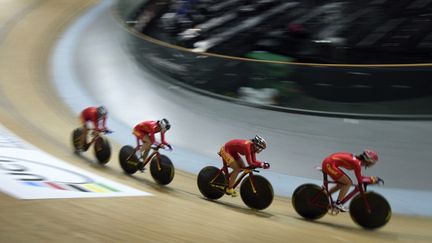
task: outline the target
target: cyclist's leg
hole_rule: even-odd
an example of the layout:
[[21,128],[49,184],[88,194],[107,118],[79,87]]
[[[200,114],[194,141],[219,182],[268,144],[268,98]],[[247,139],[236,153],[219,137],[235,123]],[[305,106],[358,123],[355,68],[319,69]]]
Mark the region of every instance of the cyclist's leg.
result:
[[[345,175],[340,169],[331,163],[325,162],[324,162],[322,166],[323,172],[330,176],[334,181],[339,182],[339,179],[344,175]],[[330,196],[331,195],[338,191],[342,188],[343,184],[339,183],[336,183],[333,187],[329,189]]]
[[333,206],[335,208],[340,212],[348,212],[349,210],[348,208],[344,206],[341,202],[345,196],[348,192],[352,183],[350,178],[345,174],[344,174],[336,181],[339,183],[340,187],[341,188],[337,199]]
[[143,160],[144,162],[147,157],[151,147],[151,140],[149,135],[147,134],[146,134],[142,137],[141,142],[142,140],[143,144],[141,148],[141,152],[143,157]]
[[139,151],[140,150],[142,145],[141,145],[140,141],[141,141],[144,134],[142,133],[138,130],[134,128],[132,132],[132,133],[136,138],[136,146],[134,150],[135,150],[135,152]]
[[338,182],[340,186],[340,191],[337,200],[338,201],[340,202],[345,196],[348,192],[352,183],[351,179],[344,173],[343,174],[337,181]]
[[238,166],[236,161],[235,160],[232,155],[225,151],[224,146],[222,146],[220,150],[219,155],[220,155],[227,166],[228,167],[232,169],[232,170],[227,176],[228,182],[228,186],[226,189],[226,193],[230,195],[235,195],[235,190],[234,192],[233,186],[235,182],[236,177],[234,177],[234,175],[236,176],[235,171],[238,170]]
[[229,179],[228,188],[233,188],[234,184],[239,172],[241,171],[240,167],[237,162],[238,161],[233,161],[235,162],[230,163],[229,167],[233,170],[229,173]]
[[228,175],[228,186],[226,189],[226,193],[234,197],[236,196],[236,193],[233,187],[234,187],[235,182],[239,171],[239,167],[236,161],[234,161],[228,165],[232,170]]
[[245,166],[243,161],[240,157],[235,160],[235,163],[231,163],[235,166],[231,167],[233,168],[233,170],[230,177],[232,178],[231,183],[229,186],[231,188],[233,188],[235,182],[237,178],[239,173],[241,172],[243,167]]
[[129,158],[135,155],[138,159],[139,161],[141,154],[141,152],[139,152],[141,148],[141,145],[142,147],[140,140],[141,142],[141,136],[142,136],[140,132],[135,129],[132,132],[132,133],[136,138],[136,145],[133,151],[133,153],[129,156],[128,161],[129,159]]
[[141,148],[140,138],[137,136],[136,137],[136,146],[134,150],[137,151]]
[[236,159],[235,162],[231,163],[231,166],[229,166],[233,169],[229,176],[229,182],[228,189],[227,193],[233,196],[236,196],[236,192],[234,189],[235,183],[237,179],[238,175],[242,170],[243,166],[244,168],[244,163],[242,159],[240,157]]
[[[330,176],[333,180],[337,182],[336,185],[329,190],[330,195],[339,190],[339,194],[337,199],[332,206],[334,208],[341,212],[346,212],[349,210],[341,204],[341,200],[344,198],[348,191],[352,183],[351,182],[350,178],[342,171],[332,163],[328,162],[324,162],[323,165],[323,172],[324,172]],[[333,209],[331,212],[333,213]]]

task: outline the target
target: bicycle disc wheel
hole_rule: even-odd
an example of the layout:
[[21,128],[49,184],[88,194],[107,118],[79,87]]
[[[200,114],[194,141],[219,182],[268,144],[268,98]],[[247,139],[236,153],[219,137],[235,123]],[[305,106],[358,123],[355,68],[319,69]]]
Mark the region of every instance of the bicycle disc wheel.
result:
[[166,185],[170,183],[173,180],[175,171],[173,164],[169,158],[167,156],[163,155],[159,155],[159,160],[156,155],[152,160],[150,166],[150,172],[152,176],[157,183],[162,185]]
[[241,198],[246,205],[251,208],[261,210],[266,208],[272,203],[274,196],[273,188],[270,182],[265,178],[259,175],[255,175],[251,176],[249,174],[242,182],[240,189]]
[[366,229],[375,229],[383,226],[390,220],[392,212],[391,213],[391,208],[387,200],[379,194],[372,192],[366,192],[364,195],[368,203],[371,210],[370,212],[368,211],[363,197],[359,194],[351,201],[350,206],[350,215],[354,222]]
[[111,149],[110,145],[108,141],[105,137],[98,137],[95,141],[94,146],[94,150],[95,156],[100,164],[105,164],[109,161],[111,154]]
[[223,173],[217,174],[219,173],[219,169],[213,166],[207,166],[200,171],[198,175],[197,182],[198,187],[200,191],[206,198],[213,199],[218,199],[222,197],[225,193],[225,188],[227,184],[225,177]]
[[292,203],[295,210],[298,214],[307,219],[314,220],[323,217],[327,213],[329,206],[329,200],[326,193],[323,188],[317,185],[313,184],[304,184],[295,189],[292,198]]
[[[121,147],[121,149],[119,155],[119,159],[120,165],[124,172],[126,172],[128,174],[134,174],[138,169],[137,165],[138,163],[138,159],[134,153],[134,148],[128,145]],[[129,161],[128,159],[129,157]]]
[[77,128],[73,130],[72,135],[72,143],[73,147],[77,152],[80,149],[81,141],[80,141],[83,134],[83,129],[81,128]]

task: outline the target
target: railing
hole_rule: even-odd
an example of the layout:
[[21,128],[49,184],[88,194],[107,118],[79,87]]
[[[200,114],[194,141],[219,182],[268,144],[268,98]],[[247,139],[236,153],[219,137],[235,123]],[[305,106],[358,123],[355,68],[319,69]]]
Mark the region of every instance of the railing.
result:
[[[158,40],[142,33],[134,27],[136,10],[143,7],[145,3],[151,1],[121,0],[113,8],[113,13],[126,28],[125,32],[129,37],[129,51],[142,66],[158,73],[164,81],[178,82],[188,88],[214,96],[219,98],[242,102],[260,107],[277,110],[330,116],[389,119],[432,119],[432,84],[430,80],[432,76],[432,64],[407,64],[369,65],[300,63],[289,57],[263,52],[250,52],[248,58],[228,56],[211,53],[198,53],[186,48]],[[159,14],[153,13],[154,17]]]

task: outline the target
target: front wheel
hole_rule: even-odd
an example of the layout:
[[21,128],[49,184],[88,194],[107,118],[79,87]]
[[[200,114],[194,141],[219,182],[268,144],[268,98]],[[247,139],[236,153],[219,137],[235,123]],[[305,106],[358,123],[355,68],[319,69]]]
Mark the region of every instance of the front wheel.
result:
[[136,155],[135,154],[135,150],[132,146],[126,145],[121,148],[119,155],[119,159],[120,165],[124,172],[128,174],[134,174],[138,169],[138,161],[139,161]]
[[303,184],[297,188],[293,193],[292,198],[292,203],[295,210],[298,214],[305,218],[310,220],[314,220],[323,217],[327,212],[330,206],[329,199],[326,193],[323,188],[317,185],[313,184]]
[[107,138],[100,136],[95,140],[94,148],[94,152],[99,164],[105,164],[109,161],[111,154],[111,148]]
[[273,188],[270,182],[265,178],[259,175],[250,175],[243,180],[241,185],[240,190],[241,197],[244,203],[249,207],[254,209],[261,210],[266,208],[272,203],[274,196]]
[[173,180],[175,171],[173,164],[169,158],[167,156],[163,155],[158,155],[160,156],[155,156],[152,160],[150,166],[150,172],[152,176],[157,183],[162,185],[166,185],[170,183]]
[[215,200],[221,198],[225,193],[225,187],[227,186],[227,182],[223,173],[217,168],[213,166],[204,167],[199,173],[197,180],[197,184],[200,191],[206,198]]
[[[365,192],[364,197],[360,194],[353,199],[350,204],[350,213],[352,220],[361,226],[366,229],[375,229],[383,226],[390,220],[392,212],[389,204],[385,198],[378,194],[373,192]],[[367,201],[370,209],[369,212],[366,206],[365,201]]]

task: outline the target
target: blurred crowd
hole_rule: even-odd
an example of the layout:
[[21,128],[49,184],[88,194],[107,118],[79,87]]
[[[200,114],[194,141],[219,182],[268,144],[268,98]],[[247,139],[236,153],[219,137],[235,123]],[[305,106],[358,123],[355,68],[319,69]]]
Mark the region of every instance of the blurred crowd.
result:
[[[189,48],[197,52],[211,52],[243,56],[252,51],[260,50],[283,55],[303,61],[346,63],[374,63],[403,62],[425,62],[431,59],[429,53],[432,49],[432,0],[401,0],[396,2],[388,0],[345,1],[335,0],[317,0],[295,1],[271,0],[228,0],[224,1],[210,0],[158,0],[156,5],[165,5],[149,15],[149,3],[137,17],[145,15],[146,24],[144,29],[142,21],[138,21],[139,30],[151,36],[153,35],[166,41]],[[150,22],[148,16],[153,17]],[[158,34],[162,30],[165,34]]]

